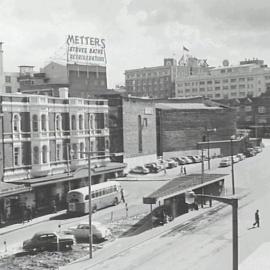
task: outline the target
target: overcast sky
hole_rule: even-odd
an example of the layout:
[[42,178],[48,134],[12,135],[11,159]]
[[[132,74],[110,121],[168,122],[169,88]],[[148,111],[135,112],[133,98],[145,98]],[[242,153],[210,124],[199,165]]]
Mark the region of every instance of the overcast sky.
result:
[[220,65],[223,59],[228,59],[231,64],[236,64],[241,60],[247,58],[260,58],[265,60],[266,64],[270,64],[270,56],[269,52],[270,42],[270,0],[126,0],[0,0],[0,41],[4,41],[4,71],[17,71],[17,65],[34,65],[37,71],[51,60],[64,57],[62,51],[67,34],[74,34],[94,36],[106,39],[107,69],[108,85],[111,89],[117,84],[124,83],[124,70],[141,67],[161,65],[164,57],[181,56],[183,46],[187,47],[191,54],[199,58],[207,58],[210,65],[215,66]]

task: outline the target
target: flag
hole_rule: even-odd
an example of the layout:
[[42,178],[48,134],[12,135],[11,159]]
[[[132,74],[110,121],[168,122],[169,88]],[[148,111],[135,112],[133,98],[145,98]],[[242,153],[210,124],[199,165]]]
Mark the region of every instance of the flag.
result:
[[184,46],[183,46],[183,50],[186,51],[188,51],[189,53],[189,49],[188,49]]

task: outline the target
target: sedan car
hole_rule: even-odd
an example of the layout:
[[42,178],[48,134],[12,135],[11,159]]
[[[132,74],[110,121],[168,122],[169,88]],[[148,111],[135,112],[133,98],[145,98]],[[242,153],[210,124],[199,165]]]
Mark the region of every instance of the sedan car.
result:
[[148,174],[150,172],[149,169],[145,168],[147,167],[141,166],[137,166],[131,170],[130,173],[143,174]]
[[176,161],[172,159],[167,159],[169,160],[166,160],[168,164],[168,168],[173,168],[178,166],[178,162],[176,162]]
[[185,160],[182,159],[177,157],[173,157],[170,159],[172,159],[177,162],[178,162],[178,165],[185,165],[186,164]]
[[32,238],[27,240],[23,242],[23,249],[26,251],[36,251],[53,250],[57,250],[58,248],[61,250],[66,249],[70,249],[75,242],[75,240],[74,236],[70,235],[62,235],[55,232],[47,232],[43,231],[45,232],[39,232],[35,234]]
[[184,156],[180,158],[184,160],[185,160],[186,164],[190,164],[194,162],[189,158],[185,156]]
[[226,167],[231,165],[231,159],[229,158],[226,158],[222,159],[219,165],[219,167]]
[[241,160],[240,161],[245,159],[246,157],[243,153],[239,153],[238,155],[237,153],[237,157]]
[[240,157],[239,159],[238,155],[234,155],[233,158],[233,162],[236,163],[240,161]]
[[194,163],[198,163],[202,161],[200,160],[202,159],[198,158],[198,156],[186,156],[194,162]]
[[[74,227],[70,227],[68,230],[64,231],[65,234],[74,235],[77,241],[87,240],[88,242],[89,236],[89,224],[87,223],[81,223],[83,224],[78,224],[78,225]],[[104,225],[98,222],[92,222],[92,233],[93,241],[96,242],[108,239],[111,235],[111,231]]]
[[149,168],[150,173],[157,173],[161,171],[162,169],[162,167],[155,162],[151,162],[153,163],[148,163],[144,165],[148,170]]

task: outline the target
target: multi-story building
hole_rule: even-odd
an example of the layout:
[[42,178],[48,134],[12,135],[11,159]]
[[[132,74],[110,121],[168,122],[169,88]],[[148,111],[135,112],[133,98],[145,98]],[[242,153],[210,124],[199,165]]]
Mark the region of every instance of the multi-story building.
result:
[[17,72],[4,72],[4,92],[7,93],[15,93],[19,91],[20,87],[18,80],[19,76],[19,73]]
[[87,185],[88,174],[87,167],[87,156],[83,153],[89,150],[92,154],[92,184],[104,181],[108,178],[112,178],[124,168],[123,164],[110,162],[109,153],[108,105],[106,100],[98,99],[87,99],[68,97],[68,88],[59,89],[60,97],[55,97],[40,95],[8,94],[0,95],[1,119],[1,140],[2,172],[2,182],[6,182],[29,187],[31,190],[12,198],[4,197],[0,204],[5,205],[8,209],[7,217],[15,217],[20,205],[29,205],[41,211],[48,208],[52,199],[56,200],[60,206],[65,207],[65,197],[68,190]]
[[107,84],[106,67],[102,66],[94,65],[83,65],[73,64],[63,65],[55,62],[51,62],[43,68],[40,69],[40,72],[34,72],[33,66],[20,66],[20,74],[19,79],[20,87],[20,91],[26,93],[30,93],[34,92],[38,90],[40,94],[48,94],[53,96],[57,96],[58,94],[51,93],[47,93],[48,88],[49,89],[57,92],[59,87],[69,87],[69,96],[74,97],[86,98],[93,97],[96,92],[102,91],[107,89]]
[[4,91],[4,77],[3,62],[3,51],[2,47],[3,43],[1,42],[0,42],[0,93],[3,93]]
[[128,70],[125,71],[125,84],[127,93],[133,96],[145,97],[156,98],[164,98],[173,97],[175,92],[174,87],[174,81],[176,69],[176,59],[164,59],[164,65],[162,66],[144,68]]
[[207,74],[191,74],[187,76],[178,75],[176,79],[175,96],[178,97],[203,96],[212,99],[228,99],[250,97],[255,97],[260,95],[266,91],[266,83],[270,82],[270,68],[263,64],[262,60],[253,59],[253,60],[240,61],[240,65],[230,66],[227,60],[223,60],[223,67],[209,68]]

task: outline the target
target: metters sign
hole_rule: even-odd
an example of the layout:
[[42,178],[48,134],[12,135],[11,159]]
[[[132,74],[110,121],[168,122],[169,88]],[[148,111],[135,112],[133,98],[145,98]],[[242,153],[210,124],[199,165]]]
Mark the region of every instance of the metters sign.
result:
[[87,65],[90,64],[101,64],[105,65],[106,63],[105,43],[105,39],[99,39],[101,38],[79,35],[68,35],[67,38],[66,42],[67,46],[67,62],[70,63],[74,64],[74,63]]

